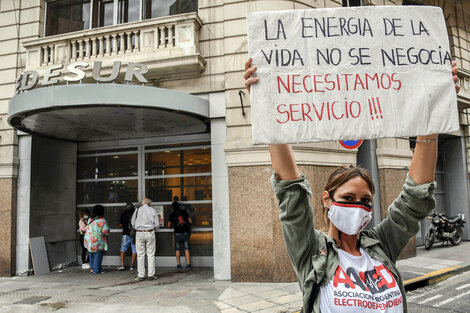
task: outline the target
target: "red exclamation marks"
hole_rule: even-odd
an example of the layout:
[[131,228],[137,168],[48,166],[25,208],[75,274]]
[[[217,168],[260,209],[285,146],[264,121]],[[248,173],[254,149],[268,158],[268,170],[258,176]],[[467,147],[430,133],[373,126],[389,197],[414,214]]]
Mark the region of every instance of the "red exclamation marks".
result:
[[368,99],[369,106],[371,119],[374,120],[372,109],[371,100],[372,99]]
[[377,102],[377,106],[379,110],[380,114],[380,118],[383,119],[382,111],[381,109],[380,102],[378,97],[376,97]]
[[[379,99],[378,97],[375,97],[375,100],[374,98],[368,99],[369,107],[371,118],[373,121],[374,119],[374,114],[376,119],[383,119],[383,117]],[[377,108],[378,106],[378,111],[380,112],[377,112]],[[377,104],[376,102],[377,100]],[[373,111],[372,109],[373,107]]]

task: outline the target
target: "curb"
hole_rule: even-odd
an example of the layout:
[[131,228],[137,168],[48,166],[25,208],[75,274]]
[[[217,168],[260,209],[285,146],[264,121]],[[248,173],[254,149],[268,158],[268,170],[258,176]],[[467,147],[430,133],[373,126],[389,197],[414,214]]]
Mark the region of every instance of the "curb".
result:
[[413,278],[404,281],[403,283],[406,291],[410,291],[427,286],[448,278],[457,274],[470,270],[470,264],[462,266],[458,265],[449,267],[439,270],[435,271]]

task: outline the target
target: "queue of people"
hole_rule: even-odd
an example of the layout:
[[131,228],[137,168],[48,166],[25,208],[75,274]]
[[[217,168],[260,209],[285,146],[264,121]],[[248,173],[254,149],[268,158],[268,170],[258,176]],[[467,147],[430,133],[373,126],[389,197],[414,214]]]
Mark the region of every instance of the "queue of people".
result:
[[[120,264],[116,269],[125,271],[125,256],[130,247],[132,254],[129,270],[134,270],[137,261],[137,273],[135,280],[139,281],[159,279],[159,277],[155,272],[155,261],[156,241],[155,230],[161,227],[161,218],[153,207],[151,207],[152,199],[144,198],[141,202],[141,206],[137,208],[129,201],[120,216],[120,225],[122,232],[120,250]],[[102,268],[103,253],[108,250],[108,237],[110,230],[108,223],[104,217],[104,206],[95,204],[91,213],[86,209],[80,209],[79,214],[79,227],[80,241],[82,248],[82,269],[89,269],[92,274],[101,274],[105,272]],[[175,196],[172,204],[173,210],[169,218],[168,227],[172,227],[174,231],[174,245],[177,263],[177,270],[181,270],[180,255],[180,249],[184,248],[186,260],[186,268],[191,270],[189,237],[192,220],[189,214],[179,202],[179,198]],[[145,265],[147,255],[147,276]]]

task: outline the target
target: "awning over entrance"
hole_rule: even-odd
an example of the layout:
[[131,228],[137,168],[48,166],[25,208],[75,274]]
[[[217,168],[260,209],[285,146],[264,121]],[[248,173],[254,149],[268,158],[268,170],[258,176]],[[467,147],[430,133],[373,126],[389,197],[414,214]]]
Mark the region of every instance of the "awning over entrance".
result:
[[197,133],[206,132],[209,124],[209,108],[208,101],[195,96],[167,89],[134,85],[112,84],[73,84],[39,88],[18,94],[11,99],[9,103],[8,121],[11,126],[22,131],[63,139],[77,141],[95,141],[139,138]]

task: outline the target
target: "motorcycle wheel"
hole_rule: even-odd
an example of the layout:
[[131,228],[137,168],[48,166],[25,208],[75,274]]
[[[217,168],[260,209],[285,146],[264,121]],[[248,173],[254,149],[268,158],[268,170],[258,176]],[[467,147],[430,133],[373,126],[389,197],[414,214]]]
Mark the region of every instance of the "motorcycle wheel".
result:
[[463,232],[461,228],[459,227],[457,227],[457,231],[455,236],[449,240],[453,246],[455,246],[459,245],[461,241],[463,236]]
[[431,229],[430,229],[427,234],[425,240],[425,250],[430,250],[432,248],[435,238],[435,232]]

